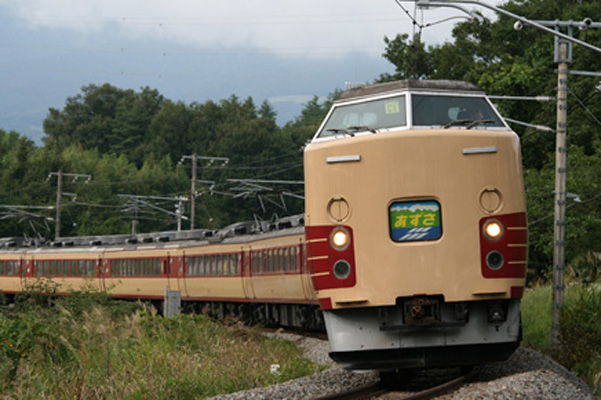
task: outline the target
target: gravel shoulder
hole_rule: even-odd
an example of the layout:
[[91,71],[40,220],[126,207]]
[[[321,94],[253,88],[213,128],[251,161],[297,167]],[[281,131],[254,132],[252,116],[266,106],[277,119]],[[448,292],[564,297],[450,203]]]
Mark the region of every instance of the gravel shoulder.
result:
[[[450,394],[439,397],[440,400],[537,399],[554,400],[595,399],[591,389],[572,373],[556,362],[536,351],[521,347],[505,362],[491,364],[481,368],[470,382],[457,391]],[[293,341],[304,350],[305,356],[320,365],[326,365],[330,367],[325,371],[272,386],[213,397],[212,400],[263,399],[273,400],[278,399],[294,400],[311,399],[344,390],[355,388],[378,380],[378,374],[374,372],[353,372],[340,369],[328,356],[329,345],[327,341],[285,333],[273,333],[281,338]],[[394,393],[380,397],[382,399],[394,399]]]

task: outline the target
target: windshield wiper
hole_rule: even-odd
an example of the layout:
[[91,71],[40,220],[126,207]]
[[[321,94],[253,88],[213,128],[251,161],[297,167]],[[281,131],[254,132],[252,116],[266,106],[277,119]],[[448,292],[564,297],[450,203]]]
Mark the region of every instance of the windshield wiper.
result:
[[353,130],[354,132],[365,131],[369,131],[375,134],[376,130],[364,125],[359,125],[357,126],[349,126],[348,128],[349,130]]
[[463,125],[470,124],[474,123],[474,120],[470,119],[456,119],[447,123],[447,124],[442,128],[447,129],[452,126],[457,125]]
[[477,125],[482,124],[488,124],[493,123],[496,121],[489,119],[484,119],[480,120],[476,120],[469,124],[466,128],[466,129],[470,129]]
[[354,132],[350,132],[346,129],[342,128],[331,128],[326,130],[328,131],[326,132],[331,132],[335,134],[341,133],[346,135],[353,136],[354,136]]
[[350,126],[347,128],[331,128],[326,130],[335,134],[343,133],[341,134],[348,135],[354,137],[355,133],[359,132],[368,131],[373,132],[371,133],[376,133],[376,130],[371,128],[370,127],[361,125],[361,126],[357,125],[359,126]]

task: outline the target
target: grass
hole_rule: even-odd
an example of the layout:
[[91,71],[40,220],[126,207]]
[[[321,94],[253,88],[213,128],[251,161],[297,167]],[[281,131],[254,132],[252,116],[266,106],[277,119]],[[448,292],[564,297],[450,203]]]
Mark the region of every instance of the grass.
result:
[[[559,362],[574,372],[592,388],[597,396],[601,396],[601,288],[599,284],[593,285],[583,285],[579,283],[573,283],[566,286],[565,305],[560,319],[562,342],[562,347],[559,354],[554,355]],[[522,304],[523,334],[523,345],[536,349],[551,356],[551,314],[552,298],[550,285],[532,287],[526,290]]]
[[[5,308],[0,314],[0,399],[198,399],[273,384],[313,373],[319,367],[302,357],[302,352],[292,343],[279,339],[267,339],[257,330],[233,323],[228,326],[215,322],[202,315],[183,315],[167,320],[141,304],[121,303],[84,294],[55,299],[53,307],[30,300],[12,309]],[[270,373],[270,364],[279,364],[281,369],[278,375]]]
[[533,348],[550,355],[551,347],[551,320],[552,300],[551,285],[539,286],[526,289],[522,302],[523,339],[522,345]]

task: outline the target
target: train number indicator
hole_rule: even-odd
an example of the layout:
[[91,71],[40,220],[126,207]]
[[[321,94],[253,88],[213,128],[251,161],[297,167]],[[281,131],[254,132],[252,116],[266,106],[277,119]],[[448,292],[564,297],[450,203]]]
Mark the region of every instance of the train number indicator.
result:
[[388,114],[395,114],[400,113],[400,108],[399,101],[397,100],[391,100],[393,101],[389,101],[385,102],[385,113]]

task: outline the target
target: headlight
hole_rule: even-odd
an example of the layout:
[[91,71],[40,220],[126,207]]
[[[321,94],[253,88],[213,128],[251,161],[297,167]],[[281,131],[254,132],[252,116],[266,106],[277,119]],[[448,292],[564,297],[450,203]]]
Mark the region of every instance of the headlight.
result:
[[339,260],[334,264],[333,268],[333,272],[336,278],[343,280],[349,277],[351,273],[351,267],[349,263],[347,261],[343,260]]
[[331,245],[335,250],[342,251],[347,249],[350,244],[351,239],[350,234],[345,228],[341,227],[337,227],[330,233],[330,241]]
[[486,263],[489,268],[494,271],[496,271],[500,269],[504,264],[504,259],[503,255],[499,252],[495,250],[494,250],[490,252],[489,252],[486,257]]
[[503,236],[504,232],[504,228],[501,222],[495,219],[490,219],[484,223],[483,228],[483,233],[486,238],[491,241],[498,241]]

